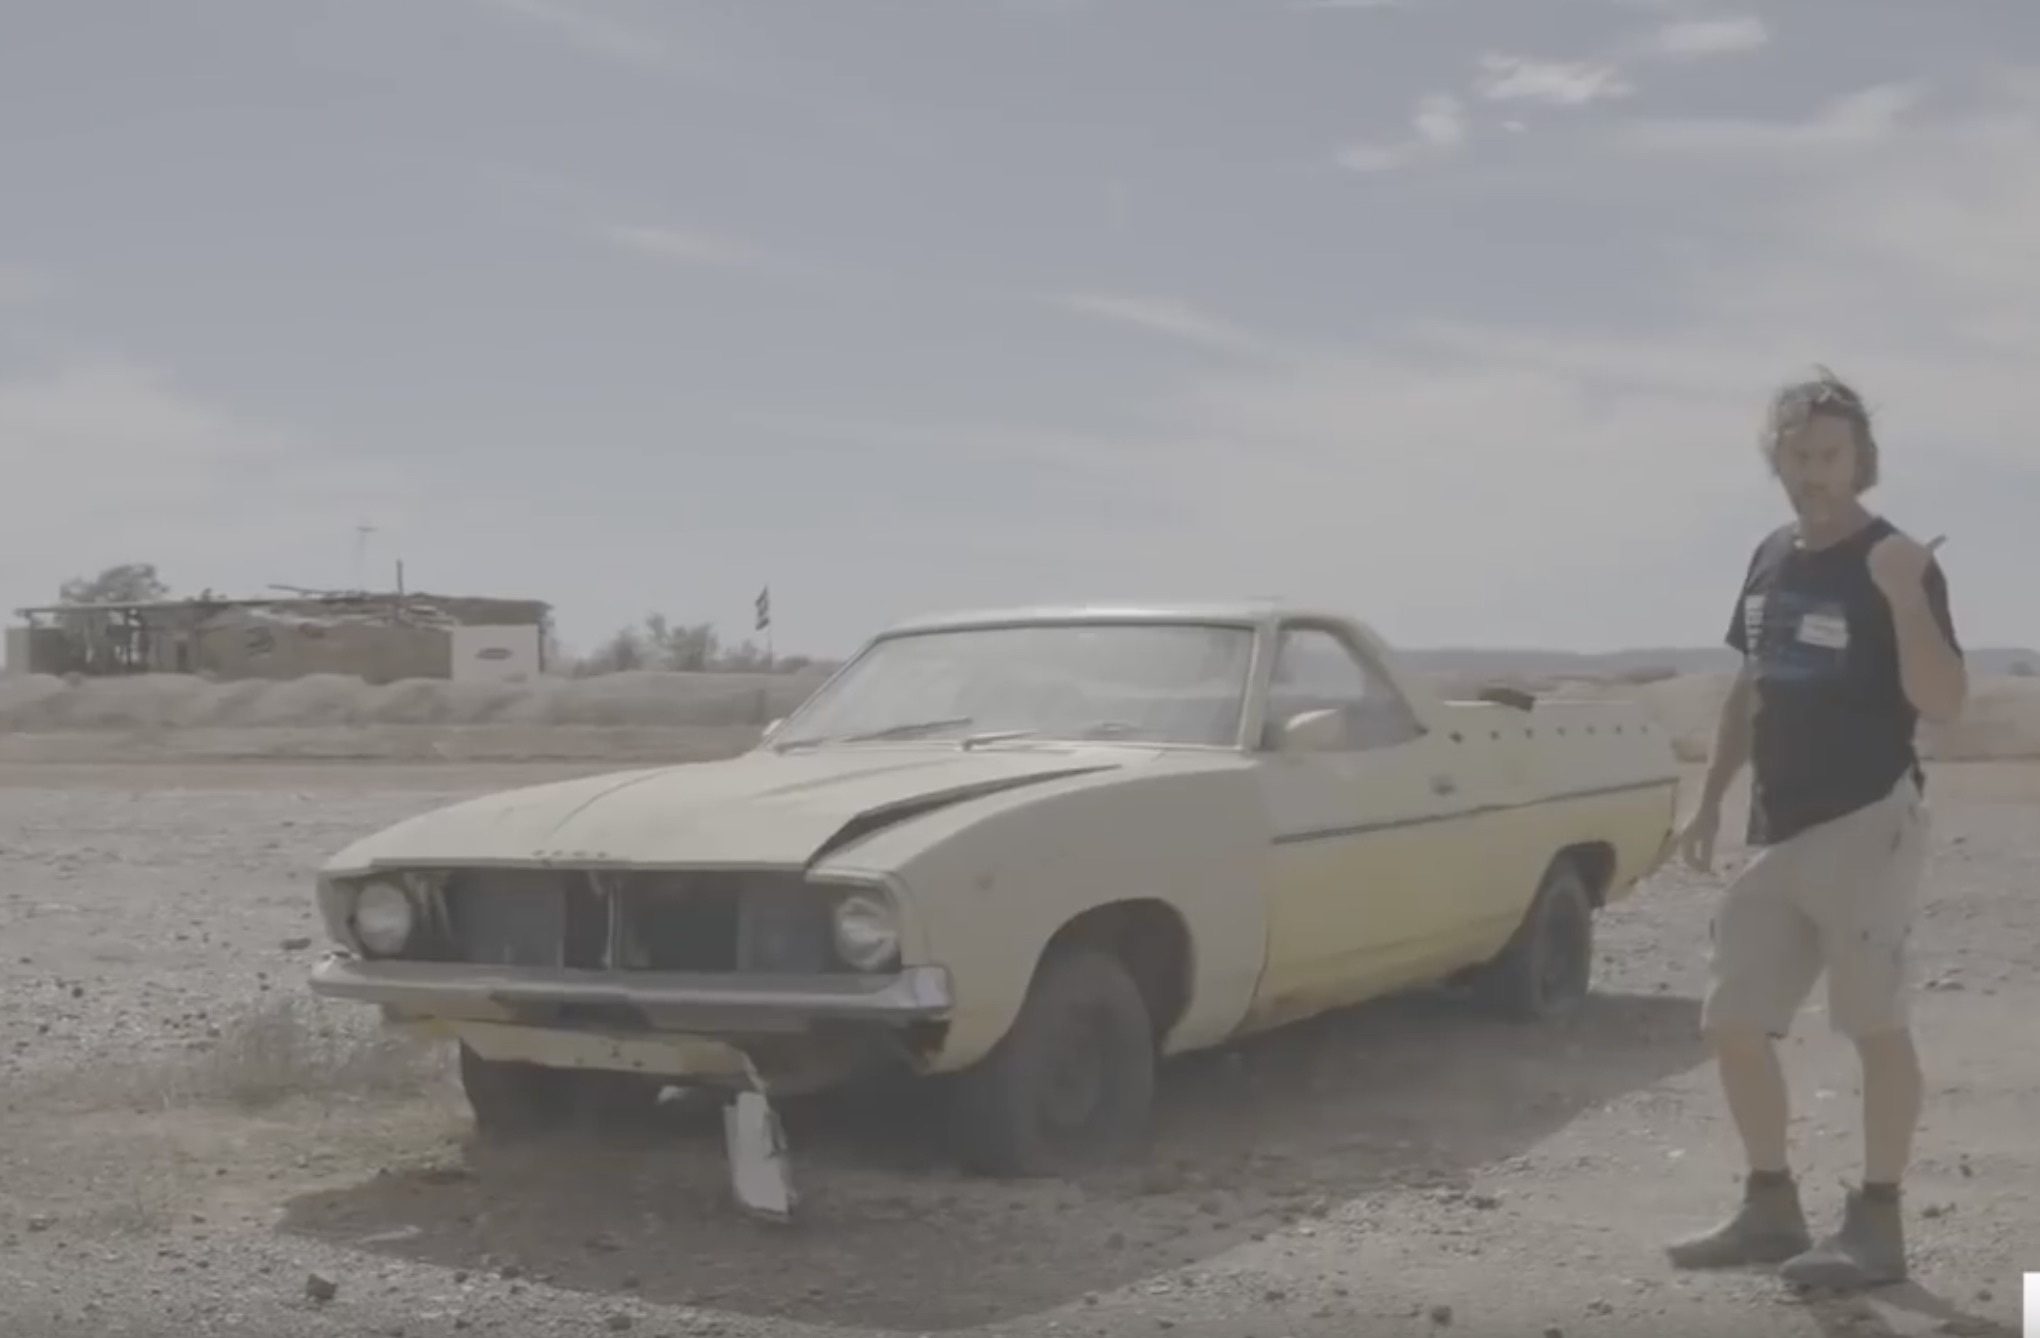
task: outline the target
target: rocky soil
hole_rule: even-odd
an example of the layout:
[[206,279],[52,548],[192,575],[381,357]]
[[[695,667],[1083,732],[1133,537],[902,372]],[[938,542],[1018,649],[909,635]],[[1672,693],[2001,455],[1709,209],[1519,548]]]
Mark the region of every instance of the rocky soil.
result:
[[[239,763],[0,766],[0,1331],[11,1338],[522,1334],[1173,1334],[1176,1338],[1389,1335],[2015,1334],[2022,1270],[2040,1268],[2040,1053],[2032,1043],[2040,936],[2040,767],[1944,765],[1933,779],[1940,854],[1919,945],[1931,1104],[1910,1196],[1918,1283],[1869,1300],[1796,1299],[1763,1275],[1681,1278],[1662,1266],[1658,1241],[1715,1217],[1735,1192],[1732,1142],[1693,1033],[1713,879],[1669,869],[1604,918],[1600,997],[1571,1025],[1529,1030],[1478,1020],[1447,1000],[1414,1000],[1363,1010],[1174,1068],[1152,1163],[1088,1183],[1012,1186],[957,1179],[915,1119],[791,1120],[804,1214],[790,1230],[741,1222],[726,1205],[719,1137],[677,1121],[509,1150],[475,1151],[442,1058],[383,1041],[354,1010],[313,1005],[302,982],[320,947],[305,870],[355,834],[451,798],[570,772],[566,767]],[[1815,1012],[1790,1044],[1803,1171],[1817,1211],[1831,1215],[1856,1158],[1854,1064]]]

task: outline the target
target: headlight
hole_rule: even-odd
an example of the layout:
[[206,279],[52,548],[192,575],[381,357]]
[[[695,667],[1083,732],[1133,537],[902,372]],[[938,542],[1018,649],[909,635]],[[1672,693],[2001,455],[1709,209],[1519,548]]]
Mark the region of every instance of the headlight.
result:
[[352,920],[355,934],[365,949],[376,956],[395,956],[407,946],[416,925],[416,908],[412,898],[400,887],[386,882],[373,882],[362,888],[355,901]]
[[891,965],[898,955],[900,940],[898,921],[891,902],[880,893],[858,892],[847,896],[837,905],[834,915],[834,939],[837,951],[845,963],[860,971],[876,971]]

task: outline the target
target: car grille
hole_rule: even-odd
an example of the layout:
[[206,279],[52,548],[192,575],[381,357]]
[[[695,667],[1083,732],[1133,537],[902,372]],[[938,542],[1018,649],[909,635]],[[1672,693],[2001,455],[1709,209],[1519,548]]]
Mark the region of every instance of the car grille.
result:
[[732,871],[703,871],[617,874],[538,870],[461,870],[449,875],[442,890],[443,923],[408,954],[417,959],[496,965],[709,973],[740,972],[806,974],[848,971],[834,950],[831,918],[835,897],[795,876]]

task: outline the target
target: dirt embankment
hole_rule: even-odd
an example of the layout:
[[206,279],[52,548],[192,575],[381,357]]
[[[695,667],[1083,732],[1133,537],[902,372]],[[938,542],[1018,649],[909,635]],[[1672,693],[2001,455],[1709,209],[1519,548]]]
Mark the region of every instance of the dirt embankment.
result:
[[0,762],[264,758],[419,760],[491,759],[688,760],[731,754],[753,743],[766,723],[796,708],[820,681],[814,674],[704,674],[633,672],[581,679],[545,678],[522,684],[479,684],[420,679],[379,686],[332,674],[290,680],[219,682],[174,674],[69,682],[49,675],[0,681]]
[[[790,712],[819,685],[819,675],[632,673],[578,679],[546,678],[523,684],[466,684],[424,679],[375,687],[340,675],[224,683],[173,675],[68,682],[45,676],[0,681],[0,762],[263,758],[411,760],[697,760],[735,753],[753,743],[766,723]],[[1923,749],[1937,761],[2040,759],[2040,679],[2007,678],[1980,681],[1962,721],[1952,728],[1922,730]],[[1644,682],[1570,678],[1526,685],[1568,699],[1629,699],[1641,703],[1668,730],[1683,761],[1704,760],[1727,681],[1721,675],[1685,675]],[[1441,674],[1433,680],[1441,692],[1472,692],[1471,680]]]

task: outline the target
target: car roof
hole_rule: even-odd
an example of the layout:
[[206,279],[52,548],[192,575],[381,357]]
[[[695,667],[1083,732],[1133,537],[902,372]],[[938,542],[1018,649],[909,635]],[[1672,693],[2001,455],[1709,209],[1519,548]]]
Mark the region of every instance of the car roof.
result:
[[1343,619],[1345,615],[1275,599],[1245,599],[1225,601],[1139,603],[1102,603],[985,608],[924,615],[892,624],[882,635],[1047,623],[1200,623],[1250,627],[1261,627],[1286,618],[1321,620]]

